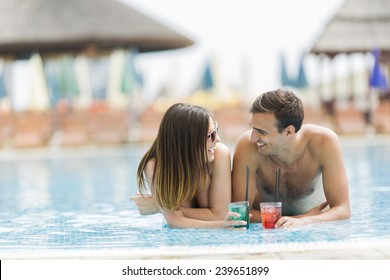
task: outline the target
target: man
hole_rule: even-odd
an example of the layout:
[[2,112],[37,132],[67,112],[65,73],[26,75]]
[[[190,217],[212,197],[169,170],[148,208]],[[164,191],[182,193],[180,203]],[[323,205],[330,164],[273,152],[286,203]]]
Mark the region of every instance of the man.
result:
[[278,196],[283,208],[282,216],[275,226],[284,228],[312,223],[344,219],[350,218],[349,187],[341,149],[337,135],[329,129],[315,125],[307,124],[302,124],[304,116],[302,101],[291,91],[279,89],[261,94],[253,103],[250,109],[250,119],[249,124],[252,129],[244,133],[239,137],[234,154],[232,178],[233,188],[233,201],[245,200],[246,190],[246,166],[250,167],[249,178],[248,198],[251,209],[251,222],[261,222],[259,203],[267,201],[275,201],[276,191],[276,171],[280,168],[280,187]]

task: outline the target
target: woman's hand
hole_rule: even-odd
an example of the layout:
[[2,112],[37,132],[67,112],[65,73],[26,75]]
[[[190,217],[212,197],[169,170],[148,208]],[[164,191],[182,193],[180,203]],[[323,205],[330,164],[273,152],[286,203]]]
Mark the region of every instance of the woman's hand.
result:
[[143,215],[150,215],[158,213],[160,213],[160,210],[151,194],[147,194],[141,195],[138,191],[135,196],[131,196],[129,199],[135,202],[136,205],[140,214]]
[[236,220],[231,220],[231,217],[236,217],[236,218],[240,217],[240,214],[235,212],[227,212],[227,213],[224,220],[223,225],[222,227],[225,229],[246,229],[246,227],[236,228],[233,227],[236,226],[244,226],[248,223],[246,221]]

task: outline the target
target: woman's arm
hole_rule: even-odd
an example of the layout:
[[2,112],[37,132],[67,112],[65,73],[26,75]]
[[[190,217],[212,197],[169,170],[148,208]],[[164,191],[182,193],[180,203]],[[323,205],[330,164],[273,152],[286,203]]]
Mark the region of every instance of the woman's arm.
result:
[[[228,148],[224,145],[218,143],[215,152],[215,156],[208,197],[209,208],[182,208],[176,211],[172,210],[160,209],[168,225],[173,228],[230,228],[234,225],[246,225],[246,221],[230,220],[230,217],[240,215],[236,213],[227,212],[227,204],[230,202],[231,194],[230,161],[230,154]],[[147,163],[145,171],[145,175],[149,185],[152,186],[152,181],[155,162],[156,161],[152,160]]]
[[[212,163],[212,171],[210,185],[205,192],[199,195],[198,203],[200,208],[181,207],[181,211],[184,216],[189,218],[203,220],[223,220],[227,211],[227,205],[231,200],[231,163],[230,152],[227,146],[218,142],[215,151],[215,158]],[[138,192],[137,195],[130,197],[130,200],[134,201],[141,215],[148,215],[158,213],[160,211],[152,196],[147,195],[141,196]],[[150,187],[152,181],[155,160],[152,160],[147,163],[145,173],[147,181]]]
[[[162,209],[161,211],[169,227],[174,228],[219,228],[232,229],[236,225],[246,225],[246,221],[234,220],[230,220],[230,217],[238,217],[240,214],[232,212],[227,212],[225,217],[223,220],[209,221],[197,219],[189,218],[185,217],[180,210],[175,211]],[[240,229],[246,229],[244,227]]]
[[140,214],[143,215],[150,215],[158,213],[160,213],[160,210],[153,197],[151,194],[147,194],[141,195],[138,191],[135,196],[130,196],[130,198],[129,199],[133,201],[137,207]]
[[215,158],[212,163],[212,171],[210,185],[205,192],[200,194],[198,200],[199,208],[181,207],[182,214],[186,217],[194,219],[209,221],[223,220],[227,212],[227,206],[231,201],[231,161],[229,148],[225,145],[221,143],[217,143],[215,151]]

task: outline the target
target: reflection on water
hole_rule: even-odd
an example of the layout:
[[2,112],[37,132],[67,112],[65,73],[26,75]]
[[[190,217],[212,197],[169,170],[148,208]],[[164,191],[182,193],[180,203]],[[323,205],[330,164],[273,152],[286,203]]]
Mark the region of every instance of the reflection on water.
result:
[[72,157],[63,158],[59,157],[21,160],[6,160],[0,161],[1,202],[0,210],[7,212],[28,209],[48,208],[61,211],[88,209],[92,205],[101,203],[129,207],[128,198],[135,188],[135,171],[138,159],[137,154],[128,153],[126,151],[118,156],[97,156],[80,157],[76,155]]
[[121,249],[125,250],[179,246],[190,247],[194,250],[203,246],[210,248],[229,248],[229,246],[240,246],[246,250],[259,250],[277,251],[278,245],[284,244],[287,249],[292,245],[295,249],[312,247],[320,242],[337,243],[390,239],[390,206],[390,174],[388,170],[390,159],[390,145],[347,145],[343,147],[349,180],[353,216],[351,220],[311,225],[289,230],[263,230],[260,224],[252,224],[249,231],[243,231],[183,229],[171,229],[164,227],[161,214],[145,217],[140,216],[128,197],[136,192],[136,170],[139,160],[146,148],[130,146],[108,150],[100,149],[90,153],[62,151],[49,151],[38,157],[3,157],[0,161],[0,251],[23,252],[30,250],[55,249],[86,249],[90,250],[107,249]]

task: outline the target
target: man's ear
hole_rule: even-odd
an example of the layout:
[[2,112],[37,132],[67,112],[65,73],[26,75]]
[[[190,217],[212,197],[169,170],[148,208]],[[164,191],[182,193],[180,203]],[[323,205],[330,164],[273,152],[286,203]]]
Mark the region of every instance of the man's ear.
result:
[[286,136],[291,136],[295,134],[295,127],[293,125],[289,125],[289,126],[285,128],[284,133],[285,131]]

